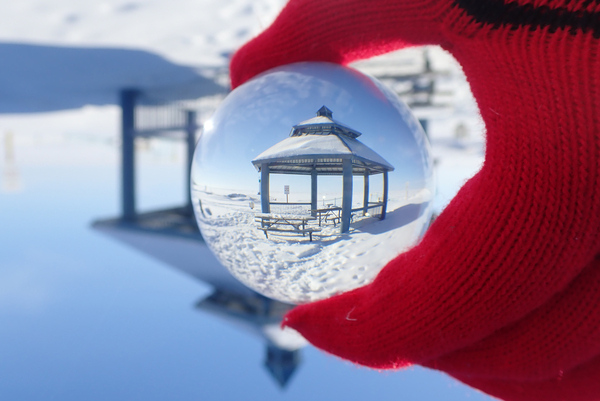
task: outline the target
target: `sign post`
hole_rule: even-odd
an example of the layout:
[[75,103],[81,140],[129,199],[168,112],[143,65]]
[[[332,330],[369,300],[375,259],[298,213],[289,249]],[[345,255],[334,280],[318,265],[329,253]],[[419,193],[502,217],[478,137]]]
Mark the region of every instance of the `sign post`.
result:
[[289,196],[290,190],[289,185],[284,185],[284,193],[286,196],[286,203],[289,203]]

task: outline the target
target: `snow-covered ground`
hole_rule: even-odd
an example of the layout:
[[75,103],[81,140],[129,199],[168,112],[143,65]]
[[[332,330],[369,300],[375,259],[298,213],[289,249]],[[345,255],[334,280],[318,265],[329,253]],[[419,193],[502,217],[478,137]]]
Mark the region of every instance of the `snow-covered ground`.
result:
[[223,66],[227,59],[227,55],[270,24],[284,4],[284,0],[100,0],[25,0],[0,2],[0,41],[7,43],[31,43],[49,45],[97,47],[113,47],[144,50],[159,54],[175,63],[196,66]]
[[[269,232],[267,237],[261,229],[260,209],[253,207],[261,202],[250,193],[236,193],[220,190],[208,192],[195,188],[192,196],[203,235],[218,258],[237,278],[252,288],[267,296],[289,303],[304,303],[320,299],[361,286],[371,281],[386,263],[415,243],[429,219],[431,195],[425,188],[408,198],[390,198],[385,220],[358,215],[352,222],[348,233],[340,234],[340,225],[329,221],[308,220],[305,227],[317,230],[312,235],[312,239],[297,232]],[[309,213],[294,215],[288,212],[280,217],[289,218],[311,217]],[[285,224],[278,224],[276,228],[293,229]]]

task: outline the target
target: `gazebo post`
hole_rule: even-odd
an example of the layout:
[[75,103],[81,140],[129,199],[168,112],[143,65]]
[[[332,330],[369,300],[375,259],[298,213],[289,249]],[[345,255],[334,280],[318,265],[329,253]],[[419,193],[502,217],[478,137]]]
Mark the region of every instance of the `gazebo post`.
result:
[[135,139],[136,135],[135,128],[135,113],[136,99],[140,93],[134,89],[123,89],[120,93],[120,102],[122,113],[121,121],[122,143],[122,183],[122,220],[134,221],[136,217],[135,180]]
[[186,206],[187,213],[191,216],[193,216],[193,210],[191,194],[191,170],[196,142],[196,133],[197,129],[196,120],[197,115],[195,110],[185,110],[186,122],[186,131],[187,153],[186,165],[187,177],[186,197],[188,200]]
[[353,183],[352,160],[348,158],[349,159],[343,159],[342,163],[343,165],[343,195],[342,202],[341,225],[341,233],[348,232],[350,227],[351,214],[352,210],[352,193],[353,189],[352,187]]
[[269,183],[269,179],[270,171],[268,163],[262,163],[261,166],[261,209],[262,213],[270,213],[270,204]]
[[363,215],[366,215],[368,212],[369,189],[369,177],[368,172],[365,168],[364,176],[364,180],[363,199]]
[[388,198],[388,171],[383,172],[383,199],[382,212],[380,217],[380,221],[381,220],[385,219],[386,215],[387,204]]
[[317,188],[318,190],[317,181],[317,171],[316,166],[313,166],[311,173],[311,214],[314,218],[316,216],[317,202]]

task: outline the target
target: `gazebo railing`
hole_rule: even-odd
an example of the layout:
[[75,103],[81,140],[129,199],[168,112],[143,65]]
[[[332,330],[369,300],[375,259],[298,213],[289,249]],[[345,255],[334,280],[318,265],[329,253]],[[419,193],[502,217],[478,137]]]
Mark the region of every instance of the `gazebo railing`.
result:
[[270,202],[270,205],[309,205],[310,207],[311,203],[309,202]]
[[270,212],[277,214],[286,214],[299,215],[310,214],[311,210],[311,202],[270,202]]
[[[270,212],[274,214],[300,215],[311,214],[311,203],[307,202],[270,202],[271,209]],[[352,215],[363,217],[363,216],[370,217],[381,218],[383,210],[384,204],[383,202],[370,202],[365,211],[365,206],[356,207],[351,210]]]
[[[370,217],[374,217],[381,218],[383,211],[384,203],[382,202],[374,202],[376,203],[369,202],[369,203],[366,209],[366,213],[368,213]],[[354,208],[352,209],[352,213],[360,213],[361,216],[365,216],[365,209],[364,207],[360,207],[358,208]]]

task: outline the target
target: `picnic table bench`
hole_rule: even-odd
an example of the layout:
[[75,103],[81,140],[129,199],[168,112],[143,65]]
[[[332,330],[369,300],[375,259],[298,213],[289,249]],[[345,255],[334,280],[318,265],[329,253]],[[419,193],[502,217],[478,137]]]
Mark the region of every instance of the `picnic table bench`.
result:
[[333,222],[334,226],[341,221],[341,214],[342,208],[338,206],[334,206],[330,207],[324,208],[319,209],[311,210],[311,213],[314,213],[316,218],[318,218],[318,223],[320,227],[322,220],[326,223],[330,221]]
[[[332,222],[334,227],[341,222],[342,208],[338,206],[331,206],[324,208],[311,210],[311,214],[312,212],[318,220],[319,227],[321,225],[322,219],[325,223]],[[352,222],[355,219],[357,211],[363,211],[363,207],[358,209],[352,209],[351,217],[350,218]]]
[[255,214],[255,222],[262,224],[258,229],[263,231],[268,239],[268,232],[287,232],[298,233],[304,235],[309,234],[310,241],[312,242],[312,233],[320,231],[322,229],[315,227],[308,227],[308,222],[316,219],[316,217],[308,216],[287,215],[265,214]]

